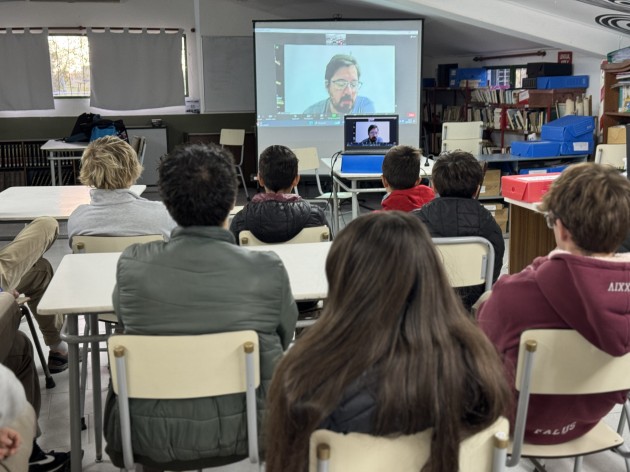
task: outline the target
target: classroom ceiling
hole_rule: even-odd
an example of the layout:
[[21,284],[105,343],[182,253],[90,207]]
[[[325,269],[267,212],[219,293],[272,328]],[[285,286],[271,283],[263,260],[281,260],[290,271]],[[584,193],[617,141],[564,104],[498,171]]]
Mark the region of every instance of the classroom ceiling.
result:
[[342,18],[378,17],[379,11],[385,18],[400,17],[421,17],[425,19],[425,32],[424,36],[425,54],[432,57],[500,54],[507,51],[534,50],[542,48],[568,49],[588,54],[603,55],[610,51],[630,44],[630,3],[626,0],[335,0],[295,0],[289,4],[284,0],[234,0],[246,3],[258,9],[284,17],[311,18],[322,17],[321,11],[337,12]]

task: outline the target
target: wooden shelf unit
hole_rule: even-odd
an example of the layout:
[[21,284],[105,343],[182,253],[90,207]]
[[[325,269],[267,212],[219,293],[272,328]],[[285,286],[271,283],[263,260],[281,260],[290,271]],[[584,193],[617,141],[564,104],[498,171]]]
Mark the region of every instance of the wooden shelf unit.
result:
[[600,129],[602,133],[602,143],[608,143],[608,128],[611,126],[630,124],[630,113],[619,112],[619,98],[620,88],[618,85],[617,73],[630,72],[630,60],[617,63],[604,63],[601,67],[603,81],[602,88],[602,98],[600,104]]
[[[50,166],[46,152],[41,150],[41,147],[47,140],[14,140],[12,141],[0,141],[0,191],[13,186],[40,186],[51,185],[51,175]],[[74,185],[77,181],[78,164],[76,160],[70,159],[62,162],[63,183],[67,185]]]

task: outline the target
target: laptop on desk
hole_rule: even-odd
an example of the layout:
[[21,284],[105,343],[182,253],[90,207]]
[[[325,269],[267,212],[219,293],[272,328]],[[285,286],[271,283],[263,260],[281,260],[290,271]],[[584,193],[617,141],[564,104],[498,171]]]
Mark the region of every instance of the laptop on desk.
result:
[[341,173],[381,173],[382,162],[385,155],[390,148],[398,144],[398,115],[345,115],[344,120],[344,148],[342,155]]

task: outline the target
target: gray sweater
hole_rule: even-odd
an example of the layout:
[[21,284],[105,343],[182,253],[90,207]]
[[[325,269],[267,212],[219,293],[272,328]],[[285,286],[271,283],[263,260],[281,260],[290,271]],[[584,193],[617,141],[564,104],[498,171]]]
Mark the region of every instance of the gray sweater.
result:
[[78,206],[68,219],[68,230],[69,244],[72,245],[72,238],[76,235],[115,236],[132,236],[139,235],[162,234],[167,241],[171,231],[176,225],[163,203],[144,199],[128,189],[105,190],[101,189],[92,189],[90,193],[91,197],[91,204]]

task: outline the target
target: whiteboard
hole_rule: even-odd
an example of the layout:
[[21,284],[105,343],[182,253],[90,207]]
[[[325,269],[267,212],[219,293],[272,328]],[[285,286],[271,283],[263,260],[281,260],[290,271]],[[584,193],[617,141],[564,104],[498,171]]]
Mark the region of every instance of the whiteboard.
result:
[[252,36],[202,36],[205,111],[210,113],[227,112],[253,112],[255,107],[254,57],[253,42]]

